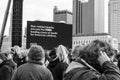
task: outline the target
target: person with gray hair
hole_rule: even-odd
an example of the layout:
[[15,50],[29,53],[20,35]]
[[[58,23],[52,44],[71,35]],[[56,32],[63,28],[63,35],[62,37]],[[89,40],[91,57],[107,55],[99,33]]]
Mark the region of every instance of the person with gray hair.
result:
[[65,72],[63,80],[120,80],[120,71],[117,65],[114,64],[115,54],[113,50],[114,50],[110,44],[104,41],[99,40],[95,40],[93,41],[89,44],[83,48],[80,48],[76,49],[75,53],[80,53],[75,56],[77,56],[74,62],[71,62]]
[[44,48],[43,50],[42,46],[34,45],[32,45],[29,50],[28,55],[28,62],[22,65],[17,69],[12,78],[12,80],[53,80],[53,77],[50,71],[44,66],[45,55]]
[[83,47],[83,46],[78,45],[76,46],[72,49],[71,56],[73,62],[76,58],[78,58],[80,51],[82,51]]

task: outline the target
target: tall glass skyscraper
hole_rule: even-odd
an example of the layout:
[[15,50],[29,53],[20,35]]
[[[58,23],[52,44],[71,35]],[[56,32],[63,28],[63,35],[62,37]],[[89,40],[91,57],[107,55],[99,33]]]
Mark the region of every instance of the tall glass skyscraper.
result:
[[118,39],[118,43],[120,44],[120,0],[110,0],[109,3],[109,32],[111,36]]
[[101,33],[105,33],[105,27],[107,27],[106,23],[107,25],[107,22],[105,20],[105,15],[106,17],[105,12],[108,10],[105,10],[106,6],[104,5],[106,5],[105,1],[107,0],[73,0],[73,35],[82,34],[88,34]]

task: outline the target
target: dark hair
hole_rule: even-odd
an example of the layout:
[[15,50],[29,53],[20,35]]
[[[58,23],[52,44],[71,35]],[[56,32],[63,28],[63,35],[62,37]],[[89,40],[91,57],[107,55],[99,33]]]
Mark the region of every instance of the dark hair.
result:
[[56,53],[56,49],[52,49],[49,54],[49,56],[53,56],[56,55],[57,57]]
[[57,57],[56,50],[55,48],[53,49],[49,52],[49,60],[50,62],[54,61],[54,58],[56,61]]
[[[81,53],[84,53],[79,56],[84,59],[87,63],[91,65],[95,68],[101,69],[100,68],[100,66],[97,59],[99,58],[97,57],[101,54],[99,53],[101,49],[104,53],[105,51],[109,58],[110,57],[114,55],[116,54],[112,51],[114,50],[107,42],[99,40],[95,40],[89,44],[85,47],[83,52]],[[99,71],[99,70],[98,69],[98,71]]]

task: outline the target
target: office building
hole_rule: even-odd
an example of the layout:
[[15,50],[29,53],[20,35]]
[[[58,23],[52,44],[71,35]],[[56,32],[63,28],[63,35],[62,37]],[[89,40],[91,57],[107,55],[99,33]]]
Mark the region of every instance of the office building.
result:
[[17,45],[21,47],[22,45],[22,19],[23,5],[23,0],[13,0],[13,4],[12,13],[12,46]]
[[118,40],[119,45],[120,43],[120,0],[110,0],[109,3],[109,34],[115,38],[119,39]]
[[71,12],[67,10],[58,10],[57,6],[55,6],[53,12],[53,21],[56,22],[63,22],[68,24],[72,24],[72,12]]
[[73,0],[73,35],[82,34],[86,34],[101,33],[105,33],[105,27],[107,27],[108,21],[106,17],[105,18],[106,14],[104,13],[107,13],[107,8],[106,4],[107,6],[107,1],[105,0]]
[[118,40],[115,38],[114,38],[108,34],[106,33],[101,33],[97,34],[90,34],[82,35],[84,34],[78,35],[74,35],[73,37],[72,44],[72,48],[73,48],[78,45],[85,46],[92,42],[93,41],[97,39],[100,40],[107,42],[115,49],[118,50]]
[[[11,37],[9,36],[4,36],[3,41],[1,48],[1,52],[9,52],[11,49]],[[24,36],[22,36],[22,41],[21,45],[22,43],[21,49],[26,49],[26,37]]]

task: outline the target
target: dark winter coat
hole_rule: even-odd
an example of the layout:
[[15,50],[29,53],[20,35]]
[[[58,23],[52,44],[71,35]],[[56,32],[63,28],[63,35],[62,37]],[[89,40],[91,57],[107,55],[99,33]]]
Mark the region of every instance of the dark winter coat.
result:
[[101,74],[97,71],[89,68],[77,62],[72,62],[67,69],[65,75],[64,74],[64,79],[62,80],[120,80],[120,71],[116,65],[114,64],[112,63],[114,62],[105,62],[102,67],[102,69],[105,71],[103,72],[105,73]]
[[12,80],[53,80],[52,74],[51,73],[46,67],[42,65],[42,63],[35,61],[27,61],[29,62],[22,65],[19,67],[18,68],[15,72],[12,78]]
[[20,58],[19,57],[17,54],[17,53],[13,55],[13,59],[14,61],[17,65],[17,67],[18,67],[23,64],[27,62],[26,59],[26,57]]
[[51,71],[53,76],[54,80],[62,80],[64,71],[65,71],[68,66],[68,64],[63,62],[60,62],[59,59],[56,59],[56,60],[49,63],[47,68]]
[[11,60],[5,60],[7,61],[3,61],[0,65],[0,80],[11,80],[13,74],[16,66],[14,62]]
[[17,67],[21,66],[23,64],[27,63],[26,58],[27,57],[22,57],[24,58],[19,58],[19,62],[17,63]]

